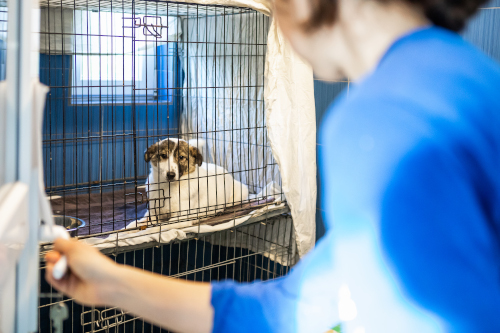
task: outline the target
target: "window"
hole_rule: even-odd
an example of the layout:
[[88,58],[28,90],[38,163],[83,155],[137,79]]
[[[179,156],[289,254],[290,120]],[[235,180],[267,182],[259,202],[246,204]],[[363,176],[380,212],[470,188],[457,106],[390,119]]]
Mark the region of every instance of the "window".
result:
[[129,103],[133,101],[140,103],[144,103],[152,101],[172,102],[173,93],[171,88],[175,87],[178,67],[177,43],[168,41],[168,27],[176,25],[176,18],[170,17],[154,17],[155,25],[166,27],[157,29],[160,35],[153,36],[140,27],[133,27],[134,22],[145,22],[152,17],[135,15],[133,19],[131,14],[82,11],[75,11],[74,23],[75,35],[75,54],[73,58],[72,83],[72,104],[115,103]]

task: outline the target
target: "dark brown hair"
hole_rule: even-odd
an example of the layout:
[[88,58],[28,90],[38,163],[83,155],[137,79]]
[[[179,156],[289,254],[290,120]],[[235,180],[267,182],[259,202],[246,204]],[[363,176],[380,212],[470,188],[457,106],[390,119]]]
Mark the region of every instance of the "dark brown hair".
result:
[[[398,1],[405,1],[416,6],[421,8],[423,12],[433,24],[455,31],[461,30],[465,25],[467,21],[478,9],[481,5],[487,2],[487,0],[375,0],[379,2],[388,3]],[[309,20],[305,24],[306,30],[314,30],[322,26],[333,24],[337,16],[337,10],[338,0],[309,0],[312,7],[312,14]]]

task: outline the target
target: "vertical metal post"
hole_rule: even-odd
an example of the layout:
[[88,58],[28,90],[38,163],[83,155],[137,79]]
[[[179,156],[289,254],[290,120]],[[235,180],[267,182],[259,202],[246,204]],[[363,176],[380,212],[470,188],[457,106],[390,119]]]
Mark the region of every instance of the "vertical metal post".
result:
[[[0,186],[9,183],[14,183],[17,179],[17,132],[17,112],[12,97],[13,88],[15,81],[4,82],[6,91],[2,93],[0,111],[0,161],[1,167]],[[15,313],[16,297],[15,293],[16,285],[16,272],[10,272],[5,281],[0,299],[0,332],[13,332],[15,327]],[[12,77],[13,68],[17,66],[17,22],[14,18],[17,11],[17,1],[8,1],[6,10],[8,23],[7,32],[7,51],[6,70],[11,74],[5,76]]]
[[38,190],[39,178],[36,160],[38,156],[39,147],[35,145],[36,139],[32,136],[39,131],[34,130],[37,125],[36,118],[33,114],[33,79],[38,77],[39,49],[39,34],[34,33],[39,29],[40,15],[38,8],[38,2],[31,0],[9,0],[9,32],[7,58],[8,63],[6,77],[8,83],[7,100],[8,120],[10,124],[16,124],[9,129],[8,137],[13,139],[16,144],[10,145],[8,154],[17,158],[17,169],[10,171],[8,177],[16,179],[29,186],[28,205],[29,237],[25,247],[22,253],[17,267],[15,331],[19,333],[37,332],[38,285],[39,273],[38,229],[40,223]]

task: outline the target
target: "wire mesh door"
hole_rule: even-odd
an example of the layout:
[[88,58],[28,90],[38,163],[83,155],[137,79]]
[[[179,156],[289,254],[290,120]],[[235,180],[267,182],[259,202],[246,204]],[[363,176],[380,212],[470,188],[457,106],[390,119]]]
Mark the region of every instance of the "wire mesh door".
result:
[[[134,5],[127,7],[124,1],[75,2],[49,1],[42,10],[41,57],[40,62],[42,82],[47,83],[51,88],[46,112],[44,150],[47,189],[55,208],[55,214],[66,216],[71,215],[86,222],[86,229],[77,231],[79,235],[101,233],[123,228],[125,223],[139,218],[141,206],[146,200],[144,191],[137,191],[137,187],[142,186],[148,171],[142,157],[145,147],[144,139],[148,136],[178,135],[178,117],[169,116],[181,107],[171,98],[170,103],[161,101],[169,99],[157,94],[158,84],[166,83],[162,74],[168,71],[155,56],[162,57],[160,52],[176,54],[175,44],[159,47],[158,53],[136,33],[136,22],[146,19],[146,15],[135,14]],[[129,206],[118,215],[119,206]]]
[[[292,223],[281,188],[279,170],[272,154],[266,131],[264,99],[264,72],[269,18],[248,8],[155,1],[109,0],[41,0],[41,33],[40,79],[51,88],[46,107],[43,148],[46,185],[54,213],[75,237],[91,243],[120,262],[174,277],[210,281],[227,278],[243,281],[274,278],[285,274],[296,259]],[[158,331],[137,318],[118,309],[84,308],[58,294],[42,280],[40,288],[40,333],[53,329],[46,316],[51,306],[59,302],[68,303],[72,316],[64,328],[75,332],[120,331]],[[42,244],[42,254],[51,249],[51,244]],[[178,233],[185,235],[185,239],[176,239]]]
[[[44,141],[45,181],[55,214],[76,219],[81,227],[76,232],[78,236],[117,234],[128,225],[142,219],[151,207],[151,200],[162,208],[169,206],[166,214],[151,212],[158,217],[155,224],[169,225],[184,219],[200,221],[223,213],[230,206],[232,214],[243,214],[256,205],[260,207],[283,201],[279,171],[267,139],[264,102],[264,72],[268,18],[248,8],[183,4],[164,1],[97,0],[93,1],[61,0],[42,0],[40,78],[51,88],[44,125]],[[177,198],[179,202],[174,206],[172,198],[186,192],[158,171],[155,190],[145,184],[152,173],[150,169],[163,154],[154,150],[154,144],[169,139],[175,141],[174,158],[181,157],[178,153],[182,147],[196,146],[204,165],[194,166],[195,155],[185,154],[194,172],[182,174],[189,188],[195,182],[194,191],[206,191],[207,201]],[[145,151],[152,147],[151,160],[146,159]],[[215,186],[206,185],[202,179],[210,179]],[[182,167],[177,159],[166,167],[177,164]],[[201,176],[198,169],[207,174]]]

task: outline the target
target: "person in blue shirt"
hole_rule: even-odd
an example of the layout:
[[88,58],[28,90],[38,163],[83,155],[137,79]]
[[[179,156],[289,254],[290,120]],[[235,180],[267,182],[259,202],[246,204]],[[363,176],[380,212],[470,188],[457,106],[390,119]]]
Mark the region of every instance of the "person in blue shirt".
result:
[[[228,281],[205,284],[167,279],[113,263],[94,249],[74,241],[57,240],[54,252],[47,255],[47,279],[59,290],[86,304],[118,306],[172,330],[183,332],[324,332],[341,321],[345,332],[359,333],[388,332],[500,332],[500,66],[455,34],[485,1],[462,0],[276,0],[275,16],[285,36],[300,55],[311,63],[318,77],[326,79],[350,78],[353,82],[347,92],[332,105],[321,127],[320,171],[324,192],[322,200],[327,233],[314,250],[299,262],[288,276],[272,281],[243,284]],[[52,278],[51,270],[61,253],[67,255],[71,273],[58,282]]]

